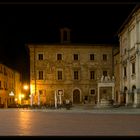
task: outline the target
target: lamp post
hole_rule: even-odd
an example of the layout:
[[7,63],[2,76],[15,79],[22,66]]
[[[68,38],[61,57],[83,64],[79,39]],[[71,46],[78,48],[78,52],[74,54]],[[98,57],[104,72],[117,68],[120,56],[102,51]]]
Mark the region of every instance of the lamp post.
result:
[[24,84],[23,87],[25,95],[25,99],[28,99],[27,94],[29,87],[27,84]]
[[23,86],[24,90],[28,90],[28,85],[25,85]]
[[21,106],[23,103],[23,98],[26,96],[23,94],[19,94],[19,98]]

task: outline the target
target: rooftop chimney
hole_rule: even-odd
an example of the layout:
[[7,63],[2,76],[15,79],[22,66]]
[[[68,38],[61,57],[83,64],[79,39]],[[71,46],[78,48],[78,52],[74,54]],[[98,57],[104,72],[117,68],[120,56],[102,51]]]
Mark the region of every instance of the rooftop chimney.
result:
[[60,29],[61,39],[61,43],[70,43],[70,32],[71,30],[70,29],[65,27],[65,28]]

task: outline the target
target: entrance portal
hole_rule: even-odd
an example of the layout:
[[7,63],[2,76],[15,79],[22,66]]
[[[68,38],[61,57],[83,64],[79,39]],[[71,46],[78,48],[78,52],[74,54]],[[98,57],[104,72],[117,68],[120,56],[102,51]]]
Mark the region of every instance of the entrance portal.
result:
[[77,89],[73,91],[73,103],[76,104],[80,103],[80,91]]

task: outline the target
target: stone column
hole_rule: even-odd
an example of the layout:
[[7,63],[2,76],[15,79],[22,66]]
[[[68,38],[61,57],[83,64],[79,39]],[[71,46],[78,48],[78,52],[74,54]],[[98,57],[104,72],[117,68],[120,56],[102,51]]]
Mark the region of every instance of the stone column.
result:
[[56,90],[54,95],[55,103],[55,108],[57,108],[57,94]]
[[121,91],[118,91],[118,102],[120,105],[121,101]]
[[97,103],[101,102],[100,101],[100,87],[98,85],[98,90]]
[[126,107],[128,103],[128,89],[126,92]]
[[112,100],[114,100],[114,86],[112,86]]
[[136,107],[137,105],[137,92],[135,88],[134,91],[134,105],[132,106]]
[[40,93],[38,91],[38,106],[40,106]]
[[31,94],[30,101],[30,106],[34,105],[33,104],[33,94]]
[[62,105],[62,96],[61,98],[62,94],[60,94],[59,97],[60,105]]

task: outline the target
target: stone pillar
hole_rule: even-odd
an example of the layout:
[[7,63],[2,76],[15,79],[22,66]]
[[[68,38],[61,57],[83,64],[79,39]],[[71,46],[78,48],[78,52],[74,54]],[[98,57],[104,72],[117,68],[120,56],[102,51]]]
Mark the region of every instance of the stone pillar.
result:
[[55,108],[57,108],[57,94],[56,90],[54,95],[55,103]]
[[133,107],[140,107],[140,89],[138,89],[136,90],[135,88],[134,93],[134,103]]
[[33,104],[33,94],[31,94],[30,101],[30,106],[34,105]]
[[98,85],[98,90],[97,103],[101,102],[100,101],[100,87]]
[[114,86],[112,86],[112,100],[114,100]]
[[120,105],[121,101],[121,91],[118,91],[118,102]]
[[40,93],[38,91],[38,106],[40,106]]
[[134,102],[133,107],[136,107],[137,105],[137,92],[135,88],[134,91]]
[[128,103],[128,89],[126,92],[126,107]]
[[60,105],[62,105],[62,96],[61,98],[62,94],[60,94],[59,97]]

